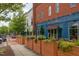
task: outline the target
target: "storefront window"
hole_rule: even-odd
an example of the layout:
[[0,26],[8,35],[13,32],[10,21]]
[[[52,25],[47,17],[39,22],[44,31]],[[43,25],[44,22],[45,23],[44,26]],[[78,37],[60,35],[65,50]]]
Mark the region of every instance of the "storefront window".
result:
[[59,13],[59,3],[56,3],[55,6],[56,13]]
[[42,25],[40,28],[40,35],[44,35],[44,27]]
[[56,38],[58,38],[58,29],[52,29],[48,30],[49,33],[49,37]]
[[77,26],[72,26],[70,29],[70,38],[71,40],[76,39],[77,39],[77,29],[78,31]]
[[49,6],[48,9],[48,15],[51,16],[51,6]]

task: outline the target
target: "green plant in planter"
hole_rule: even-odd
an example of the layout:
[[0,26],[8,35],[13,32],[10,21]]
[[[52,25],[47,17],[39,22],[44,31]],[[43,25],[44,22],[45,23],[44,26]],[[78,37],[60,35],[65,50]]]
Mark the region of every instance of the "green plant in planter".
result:
[[35,36],[30,36],[30,39],[35,39]]
[[43,35],[39,35],[38,37],[37,35],[38,40],[45,40],[47,38]]
[[79,45],[79,40],[76,40],[75,43],[78,47]]
[[27,36],[27,39],[35,39],[35,36]]
[[27,39],[29,39],[29,36],[27,36]]
[[52,37],[49,38],[45,40],[44,41],[48,43],[56,41],[56,39]]
[[60,43],[58,45],[60,49],[64,52],[67,52],[72,51],[72,47],[75,46],[75,43],[67,41],[62,40],[58,42]]

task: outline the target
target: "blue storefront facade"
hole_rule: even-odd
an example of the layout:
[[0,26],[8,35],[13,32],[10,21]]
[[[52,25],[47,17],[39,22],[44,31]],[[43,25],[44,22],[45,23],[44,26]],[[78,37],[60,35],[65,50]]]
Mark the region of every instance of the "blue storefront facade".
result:
[[[57,28],[60,28],[56,30],[58,31],[57,32],[57,37],[56,35],[57,39],[62,38],[67,39],[65,40],[70,40],[71,38],[71,33],[72,35],[71,31],[73,32],[74,30],[69,30],[74,26],[76,26],[76,30],[75,28],[76,32],[73,33],[77,33],[76,34],[78,40],[79,31],[78,27],[79,28],[78,24],[79,26],[79,12],[74,12],[76,13],[73,13],[69,15],[58,17],[54,19],[49,20],[45,22],[39,23],[38,22],[37,27],[38,29],[41,25],[44,29],[44,34],[48,39],[49,35],[49,30],[48,32],[49,28],[49,25],[51,29]],[[37,35],[39,32],[39,28],[37,31]],[[55,27],[54,28],[54,26],[55,26]],[[62,29],[60,30],[59,30],[60,29]],[[74,36],[74,35],[73,34],[73,36]]]

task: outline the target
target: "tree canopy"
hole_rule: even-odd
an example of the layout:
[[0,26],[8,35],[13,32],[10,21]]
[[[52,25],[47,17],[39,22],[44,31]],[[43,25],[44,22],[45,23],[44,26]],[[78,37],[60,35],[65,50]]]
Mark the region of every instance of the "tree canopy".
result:
[[[9,28],[8,27],[4,27],[4,26],[0,27],[1,29],[0,29],[0,33],[5,33],[5,31],[7,32],[8,31],[9,33],[17,33],[17,34],[23,34],[25,32],[25,25],[26,25],[26,14],[24,14],[24,12],[23,12],[23,7],[25,6],[22,3],[0,3],[0,21],[9,21],[10,23],[9,23]],[[9,13],[13,13],[13,17],[12,18],[7,17],[9,15]],[[9,29],[7,30],[7,29]],[[8,30],[9,30],[9,31]]]
[[11,20],[7,17],[8,13],[9,13],[12,12],[10,13],[15,12],[19,12],[17,11],[22,10],[22,7],[25,6],[21,3],[0,3],[0,20],[4,21],[8,20],[6,21]]
[[18,34],[22,34],[20,33],[25,32],[26,19],[26,14],[25,14],[21,12],[16,16],[14,15],[12,19],[11,20],[9,26],[10,24],[9,28],[10,26],[10,30]]
[[23,4],[21,3],[0,3],[0,13],[4,12],[5,11],[9,12],[12,11],[10,12],[15,11],[22,9],[21,7],[23,7]]
[[0,29],[0,34],[8,34],[8,27],[6,26],[1,26]]

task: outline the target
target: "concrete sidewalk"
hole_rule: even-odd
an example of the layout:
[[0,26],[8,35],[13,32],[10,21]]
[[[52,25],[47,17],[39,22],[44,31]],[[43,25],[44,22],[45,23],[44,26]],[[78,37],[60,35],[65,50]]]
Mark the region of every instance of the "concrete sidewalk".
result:
[[21,45],[14,41],[16,40],[9,38],[7,41],[9,46],[11,47],[16,57],[17,56],[39,56],[37,54],[25,47],[23,46],[25,45]]
[[10,46],[12,49],[16,57],[17,56],[39,56],[37,54],[30,50],[26,48],[22,45],[16,44],[18,45],[10,45]]

